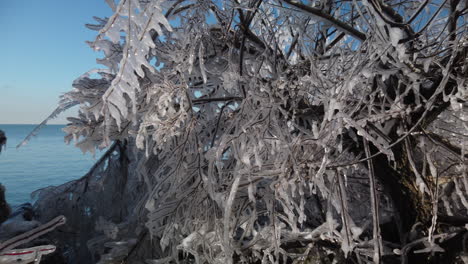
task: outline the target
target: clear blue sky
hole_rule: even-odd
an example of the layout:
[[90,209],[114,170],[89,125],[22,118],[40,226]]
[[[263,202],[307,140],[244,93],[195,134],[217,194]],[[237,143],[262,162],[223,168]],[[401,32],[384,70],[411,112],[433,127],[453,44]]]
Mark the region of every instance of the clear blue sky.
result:
[[[87,29],[83,24],[94,22],[93,16],[103,17],[111,15],[111,10],[103,0],[0,0],[0,124],[38,124],[55,109],[60,95],[70,90],[73,80],[88,70],[101,66],[96,64],[96,58],[100,57],[100,53],[93,51],[84,41],[93,40],[97,32]],[[76,109],[66,112],[50,123],[61,124],[67,123],[65,117],[76,113]]]

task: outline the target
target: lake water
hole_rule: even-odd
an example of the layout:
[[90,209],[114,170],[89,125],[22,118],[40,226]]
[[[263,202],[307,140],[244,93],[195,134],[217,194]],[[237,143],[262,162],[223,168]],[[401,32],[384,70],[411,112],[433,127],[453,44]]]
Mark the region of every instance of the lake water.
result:
[[4,125],[0,124],[0,130],[4,131],[8,139],[6,148],[0,154],[0,181],[6,188],[6,198],[8,203],[13,206],[27,202],[31,202],[30,193],[36,189],[52,185],[59,185],[68,181],[79,178],[85,174],[99,157],[97,152],[95,159],[90,153],[84,155],[79,148],[75,147],[72,141],[69,146],[63,142],[65,134],[62,129],[65,125],[49,125],[45,127],[40,131],[38,136],[32,138],[28,144],[16,150],[16,145],[23,140],[26,135],[34,129],[35,125]]

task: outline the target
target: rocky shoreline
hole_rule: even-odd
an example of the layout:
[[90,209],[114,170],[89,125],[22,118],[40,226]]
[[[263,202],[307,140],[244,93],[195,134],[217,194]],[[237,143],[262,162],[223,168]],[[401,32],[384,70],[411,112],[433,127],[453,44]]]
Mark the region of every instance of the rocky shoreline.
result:
[[[7,241],[11,241],[12,238],[19,237],[23,234],[27,234],[33,230],[45,224],[36,220],[38,215],[34,210],[33,205],[29,203],[25,203],[13,208],[11,208],[6,200],[5,195],[6,188],[0,183],[0,246]],[[22,249],[40,248],[49,245],[55,245],[52,253],[42,255],[40,262],[42,264],[63,264],[67,263],[64,256],[64,249],[57,245],[51,235],[47,232],[32,240],[18,246],[19,249],[14,249],[15,252]],[[29,261],[25,258],[21,259],[21,254],[17,253],[13,254],[1,254],[7,251],[0,248],[0,263],[4,264],[15,263],[33,263],[34,261]],[[61,231],[53,231],[57,233]],[[5,255],[10,255],[7,257],[3,256]],[[1,259],[3,258],[8,259],[8,260]]]

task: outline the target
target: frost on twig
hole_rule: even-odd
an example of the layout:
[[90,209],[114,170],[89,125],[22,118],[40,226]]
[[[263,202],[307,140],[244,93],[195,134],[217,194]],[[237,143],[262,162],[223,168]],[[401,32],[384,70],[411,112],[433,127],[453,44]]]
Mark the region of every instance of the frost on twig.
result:
[[[407,258],[422,263],[433,253],[442,256],[448,251],[444,241],[436,239],[441,233],[457,233],[446,240],[458,241],[463,231],[456,227],[467,212],[466,139],[467,124],[466,113],[466,21],[460,18],[466,13],[466,5],[459,1],[438,4],[427,10],[416,2],[348,1],[228,1],[149,1],[123,0],[116,4],[108,0],[115,14],[89,27],[99,31],[96,39],[88,44],[94,49],[103,51],[104,57],[98,60],[107,68],[87,73],[77,79],[67,97],[81,105],[79,113],[65,129],[68,140],[73,140],[85,152],[119,143],[118,154],[109,154],[82,180],[40,192],[45,197],[51,192],[64,199],[64,193],[73,194],[68,203],[62,199],[60,209],[75,202],[79,209],[66,211],[84,220],[86,230],[94,230],[98,220],[99,236],[83,235],[80,241],[88,244],[88,251],[75,251],[83,259],[89,258],[91,251],[103,261],[144,260],[148,263],[188,262],[205,263],[284,263],[327,255],[338,263],[348,257],[359,263],[385,263],[386,258],[397,261]],[[98,192],[102,192],[104,204],[94,204]],[[117,242],[109,245],[113,254],[106,254],[106,243]],[[38,200],[43,207],[50,196]]]

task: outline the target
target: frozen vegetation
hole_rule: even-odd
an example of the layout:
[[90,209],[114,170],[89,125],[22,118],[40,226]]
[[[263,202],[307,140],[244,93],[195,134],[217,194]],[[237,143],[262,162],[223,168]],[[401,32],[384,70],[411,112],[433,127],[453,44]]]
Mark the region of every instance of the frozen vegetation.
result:
[[71,263],[223,263],[467,263],[468,216],[467,137],[468,62],[467,3],[462,0],[355,0],[351,1],[239,0],[210,1],[180,0],[106,0],[114,12],[110,18],[99,18],[87,27],[98,33],[89,46],[103,55],[97,61],[106,67],[87,72],[74,81],[72,90],[63,96],[58,108],[50,117],[73,105],[80,105],[79,115],[69,118],[70,124],[65,129],[68,138],[84,151],[110,147],[109,151],[84,178],[59,186],[39,190],[36,208],[43,223],[64,214],[68,222],[53,235]]

